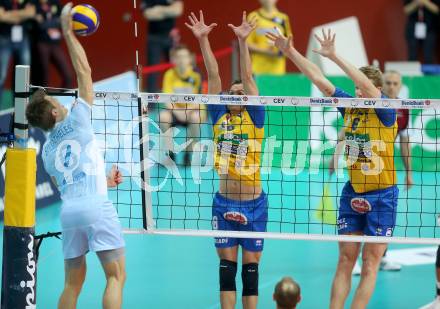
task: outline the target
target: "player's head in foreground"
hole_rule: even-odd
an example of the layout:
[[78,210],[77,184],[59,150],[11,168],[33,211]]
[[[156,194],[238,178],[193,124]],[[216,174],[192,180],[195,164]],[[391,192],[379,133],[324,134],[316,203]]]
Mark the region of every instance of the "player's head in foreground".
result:
[[400,73],[397,71],[391,70],[384,73],[383,77],[384,81],[383,90],[386,95],[390,98],[393,99],[397,99],[399,94],[402,87],[402,77]]
[[[241,80],[235,80],[231,85],[231,86],[228,93],[230,95],[235,95],[242,96],[246,95],[244,88],[244,86]],[[244,110],[245,110],[245,106],[241,105],[229,105],[227,106],[230,112],[233,113],[237,114]]]
[[56,123],[64,120],[68,112],[67,108],[62,105],[58,100],[48,95],[47,94],[44,89],[38,89],[32,96],[28,105],[26,109],[26,116],[30,125],[34,127],[38,127],[44,131],[48,131],[54,128]]
[[273,296],[273,298],[277,305],[277,309],[294,309],[301,300],[301,292],[300,287],[292,278],[288,277],[284,277],[283,279],[276,284]]
[[[366,76],[372,82],[375,87],[381,91],[382,91],[383,85],[383,76],[381,70],[374,66],[365,66],[358,69]],[[362,92],[360,88],[356,86],[355,92],[356,96],[356,97],[361,98],[365,97]]]
[[193,67],[193,56],[191,52],[186,45],[177,45],[171,50],[170,54],[171,62],[175,65],[177,70],[181,73],[184,73],[189,69]]

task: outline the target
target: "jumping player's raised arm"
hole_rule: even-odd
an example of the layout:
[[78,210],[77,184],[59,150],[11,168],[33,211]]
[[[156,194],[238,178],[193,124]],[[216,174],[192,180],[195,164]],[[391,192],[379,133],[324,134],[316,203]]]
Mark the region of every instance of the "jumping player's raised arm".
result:
[[228,25],[234,32],[238,39],[240,52],[240,66],[241,80],[242,80],[245,93],[249,95],[258,95],[258,91],[257,86],[253,77],[252,70],[252,65],[248,45],[246,41],[250,34],[255,30],[256,26],[257,19],[255,16],[249,21],[247,21],[247,15],[245,11],[243,13],[242,24],[239,26],[235,26],[229,23]]
[[326,32],[323,28],[322,33],[323,37],[321,38],[315,34],[315,37],[319,42],[322,48],[318,49],[314,49],[313,52],[317,53],[324,57],[326,57],[332,61],[336,64],[352,79],[355,84],[362,92],[364,97],[369,98],[381,98],[381,91],[373,84],[369,78],[356,67],[344,59],[336,53],[335,42],[336,34],[332,34],[330,29]]
[[219,94],[222,90],[222,86],[220,77],[219,73],[219,69],[217,61],[212,51],[208,37],[209,33],[218,25],[215,23],[210,24],[209,26],[205,24],[203,12],[200,9],[200,15],[199,20],[193,12],[188,16],[190,24],[186,23],[185,24],[193,33],[196,38],[198,39],[206,68],[208,77],[208,94]]
[[83,99],[88,105],[93,105],[93,84],[90,65],[89,65],[85,51],[73,32],[72,27],[72,4],[68,3],[63,9],[61,15],[61,23],[64,36],[72,63],[74,69],[77,77],[79,97]]
[[292,36],[290,36],[287,38],[282,35],[276,28],[276,32],[269,32],[266,34],[267,38],[273,42],[277,48],[297,66],[299,70],[311,80],[325,96],[333,96],[336,90],[335,86],[327,79],[317,65],[313,63],[305,57],[294,48]]

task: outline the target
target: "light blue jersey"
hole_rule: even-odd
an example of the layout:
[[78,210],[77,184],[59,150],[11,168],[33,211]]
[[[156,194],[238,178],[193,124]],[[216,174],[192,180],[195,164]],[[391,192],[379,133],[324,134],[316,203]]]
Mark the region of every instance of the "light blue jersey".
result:
[[94,134],[91,122],[91,106],[81,99],[77,99],[73,104],[67,117],[61,122],[56,124],[55,128],[49,133],[47,140],[43,147],[42,156],[46,171],[56,182],[63,201],[60,217],[63,231],[63,251],[65,259],[71,259],[84,255],[89,251],[103,251],[123,248],[125,244],[122,235],[122,230],[116,210],[108,199],[107,188],[107,182],[103,157]]
[[104,160],[96,140],[91,122],[91,106],[87,104],[84,100],[78,99],[72,106],[70,112],[63,122],[58,123],[48,136],[47,140],[43,147],[42,156],[45,168],[49,175],[55,179],[63,201],[66,202],[77,198],[94,197],[98,196],[107,200],[107,190]]

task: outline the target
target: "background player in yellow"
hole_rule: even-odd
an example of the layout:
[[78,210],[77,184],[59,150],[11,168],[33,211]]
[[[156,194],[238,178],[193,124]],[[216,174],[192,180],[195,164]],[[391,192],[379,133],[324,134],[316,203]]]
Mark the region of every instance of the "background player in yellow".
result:
[[[182,126],[187,128],[187,140],[193,140],[193,143],[189,144],[185,156],[185,165],[189,165],[190,161],[190,154],[194,143],[200,135],[200,125],[205,119],[206,112],[197,105],[187,103],[193,101],[193,97],[189,96],[184,96],[185,102],[178,103],[167,104],[165,110],[161,111],[160,116],[160,127],[162,131],[166,133],[164,143],[166,144],[163,148],[171,151],[170,156],[174,161],[172,134],[168,131],[171,127]],[[201,93],[201,87],[202,77],[200,73],[195,70],[194,66],[193,55],[189,49],[183,45],[174,47],[171,51],[171,61],[176,65],[164,73],[163,86],[163,93],[190,94],[197,94]]]
[[247,41],[251,52],[252,68],[254,74],[268,74],[283,75],[286,71],[286,57],[264,36],[268,32],[273,32],[275,27],[279,29],[282,34],[287,37],[293,34],[292,33],[289,18],[287,15],[279,11],[276,6],[277,0],[259,0],[261,4],[261,8],[250,13],[247,20],[251,20],[257,17],[257,28],[249,37]]

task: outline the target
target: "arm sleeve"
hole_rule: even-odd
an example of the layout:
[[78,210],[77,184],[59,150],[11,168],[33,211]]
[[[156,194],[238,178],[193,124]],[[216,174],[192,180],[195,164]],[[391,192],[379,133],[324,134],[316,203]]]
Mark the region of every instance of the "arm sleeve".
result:
[[74,104],[73,104],[70,112],[70,116],[74,123],[81,127],[84,126],[91,127],[91,110],[92,112],[91,106],[82,99],[78,98]]
[[[385,109],[377,108],[379,109],[375,109],[375,111],[379,119],[382,123],[384,125],[388,127],[389,127],[393,126],[397,118],[397,114],[395,109]],[[386,99],[387,97],[383,95],[382,94],[382,99]]]
[[225,105],[208,105],[208,112],[211,118],[212,124],[216,124],[221,117],[221,116],[225,114],[227,109]]
[[396,113],[395,109],[375,109],[377,115],[380,120],[385,126],[389,127],[393,126],[396,120]]
[[264,127],[265,119],[265,107],[263,106],[247,106],[246,109],[255,125],[257,128],[261,128]]
[[[334,95],[333,93],[332,97],[341,98],[352,98],[354,97],[343,90],[339,88],[336,87],[335,90]],[[339,107],[338,106],[338,110],[341,114],[343,118],[345,114],[345,108]]]

